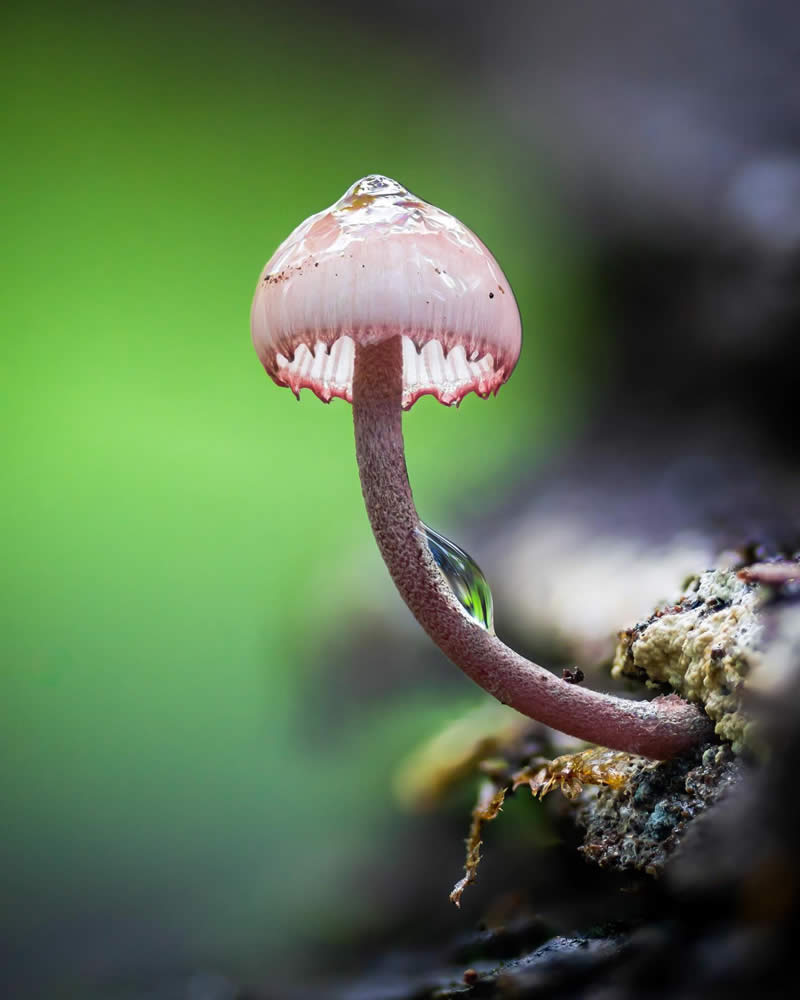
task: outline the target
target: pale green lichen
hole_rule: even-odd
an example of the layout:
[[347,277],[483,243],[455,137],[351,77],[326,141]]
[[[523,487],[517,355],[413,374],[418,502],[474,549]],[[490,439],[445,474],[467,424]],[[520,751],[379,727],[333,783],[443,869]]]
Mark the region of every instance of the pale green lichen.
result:
[[739,752],[749,741],[751,723],[742,708],[742,697],[746,678],[760,658],[764,627],[759,612],[763,600],[758,588],[739,579],[734,571],[710,570],[691,580],[685,593],[675,605],[654,613],[649,619],[621,633],[612,668],[613,676],[627,674],[646,679],[650,684],[666,684],[687,699],[701,704],[714,723],[717,735],[731,742],[734,751]]

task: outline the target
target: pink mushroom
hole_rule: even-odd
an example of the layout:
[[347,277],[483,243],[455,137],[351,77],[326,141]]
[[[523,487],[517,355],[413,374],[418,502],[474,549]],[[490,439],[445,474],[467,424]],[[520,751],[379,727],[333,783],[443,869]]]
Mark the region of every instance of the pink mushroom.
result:
[[407,476],[401,423],[402,412],[427,392],[445,404],[456,404],[472,390],[482,397],[498,390],[515,368],[521,345],[521,324],[515,298],[499,265],[484,244],[454,217],[419,199],[392,179],[372,174],[353,185],[336,204],[304,221],[277,250],[260,276],[251,312],[252,339],[261,362],[274,381],[296,392],[307,386],[326,403],[336,396],[353,403],[356,449],[364,500],[379,549],[399,592],[422,627],[445,654],[487,692],[526,715],[570,735],[608,747],[662,759],[712,737],[708,717],[676,695],[636,703],[573,685],[516,653],[465,612],[433,558],[422,532]]

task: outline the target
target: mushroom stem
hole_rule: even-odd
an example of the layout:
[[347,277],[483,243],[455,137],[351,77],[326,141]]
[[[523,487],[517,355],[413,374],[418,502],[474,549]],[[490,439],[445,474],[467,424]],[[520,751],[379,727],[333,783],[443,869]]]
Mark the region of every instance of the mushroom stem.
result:
[[572,685],[515,652],[465,614],[433,559],[419,530],[419,521],[407,475],[403,442],[401,401],[403,385],[402,338],[398,336],[371,346],[356,345],[354,370],[353,403],[356,449],[363,494],[376,541],[395,585],[418,622],[445,655],[494,698],[555,729],[595,744],[663,760],[714,735],[710,720],[696,708],[675,695],[638,703]]

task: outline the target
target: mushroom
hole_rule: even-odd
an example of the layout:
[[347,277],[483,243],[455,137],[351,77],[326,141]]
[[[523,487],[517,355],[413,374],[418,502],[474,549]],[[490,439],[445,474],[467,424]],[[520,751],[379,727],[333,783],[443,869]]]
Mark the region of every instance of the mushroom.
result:
[[386,176],[371,175],[353,184],[337,203],[303,222],[274,253],[259,278],[251,313],[252,340],[264,368],[276,383],[298,392],[307,386],[325,403],[337,396],[353,403],[356,449],[363,495],[375,538],[395,585],[419,623],[444,654],[495,698],[528,716],[565,733],[606,747],[663,759],[712,736],[708,718],[675,694],[641,703],[595,692],[568,682],[516,653],[463,607],[435,559],[415,507],[407,475],[401,424],[403,411],[428,392],[447,405],[457,404],[469,391],[485,397],[499,389],[513,371],[521,346],[521,324],[514,294],[493,255],[473,233],[451,215],[423,201]]

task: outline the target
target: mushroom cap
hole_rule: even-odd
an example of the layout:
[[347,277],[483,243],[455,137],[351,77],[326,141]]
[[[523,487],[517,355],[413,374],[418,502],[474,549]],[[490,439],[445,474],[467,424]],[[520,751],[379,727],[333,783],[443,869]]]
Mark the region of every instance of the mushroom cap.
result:
[[290,387],[296,394],[306,386],[325,402],[337,396],[351,402],[355,345],[373,345],[399,334],[403,337],[403,408],[408,408],[423,394],[433,394],[441,403],[456,404],[471,390],[483,397],[497,391],[513,371],[521,346],[521,321],[512,289],[495,259],[479,238],[451,215],[417,198],[395,181],[380,175],[371,175],[353,184],[337,203],[305,220],[278,248],[260,275],[251,310],[252,340],[263,366],[277,384]]

